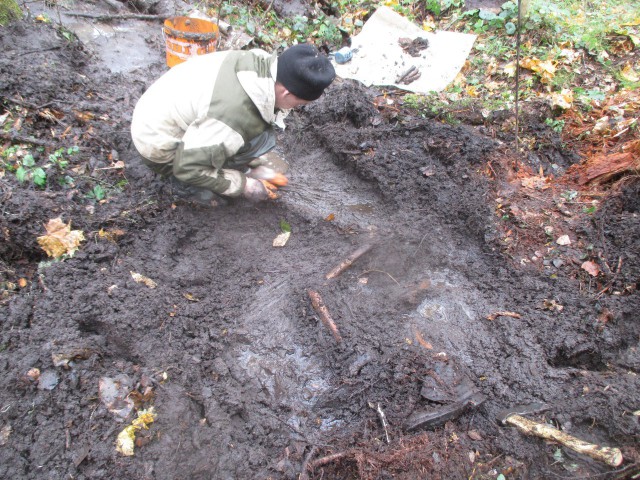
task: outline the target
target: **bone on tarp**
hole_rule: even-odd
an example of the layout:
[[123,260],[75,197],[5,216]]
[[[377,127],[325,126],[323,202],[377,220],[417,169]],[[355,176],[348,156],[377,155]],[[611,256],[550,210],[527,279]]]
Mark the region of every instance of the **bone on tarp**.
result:
[[554,441],[578,453],[586,455],[595,460],[603,462],[610,466],[615,467],[619,466],[623,460],[622,452],[617,448],[606,447],[586,442],[561,431],[550,425],[534,421],[524,417],[523,415],[540,412],[549,408],[539,403],[533,403],[533,404],[507,409],[500,412],[497,417],[500,424],[514,426],[522,433]]
[[416,80],[422,75],[416,66],[412,66],[405,71],[396,78],[396,83],[408,84]]

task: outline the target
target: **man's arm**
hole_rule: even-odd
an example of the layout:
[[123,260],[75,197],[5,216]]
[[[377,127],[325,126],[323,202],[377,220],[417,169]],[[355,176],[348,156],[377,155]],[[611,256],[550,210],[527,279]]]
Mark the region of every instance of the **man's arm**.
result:
[[229,196],[239,196],[243,191],[246,181],[245,175],[239,171],[223,168],[226,160],[234,155],[243,144],[243,139],[239,134],[220,122],[208,119],[200,123],[189,126],[175,154],[173,165],[173,174],[179,180],[185,183],[210,190],[218,194]]

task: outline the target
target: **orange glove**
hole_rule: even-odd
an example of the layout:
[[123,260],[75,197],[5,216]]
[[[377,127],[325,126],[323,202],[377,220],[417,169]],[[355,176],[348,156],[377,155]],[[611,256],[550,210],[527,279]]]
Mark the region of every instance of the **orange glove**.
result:
[[251,169],[247,176],[251,178],[268,181],[270,183],[279,187],[285,187],[288,183],[288,178],[282,173],[280,173],[274,169],[267,166],[262,165],[255,168]]
[[247,177],[245,186],[242,195],[246,198],[253,201],[261,201],[269,199],[276,199],[279,197],[277,193],[277,186],[265,180],[260,180],[249,177]]

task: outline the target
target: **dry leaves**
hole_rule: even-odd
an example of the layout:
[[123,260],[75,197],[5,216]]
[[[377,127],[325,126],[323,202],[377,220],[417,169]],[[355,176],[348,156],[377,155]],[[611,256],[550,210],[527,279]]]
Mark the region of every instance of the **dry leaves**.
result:
[[600,272],[600,270],[598,266],[595,262],[591,261],[586,261],[582,263],[581,268],[591,275],[591,276],[596,277]]
[[138,416],[131,424],[121,431],[117,438],[116,446],[116,450],[126,456],[130,456],[134,455],[135,439],[136,432],[141,429],[148,429],[149,427],[154,421],[157,416],[152,407],[147,410],[142,410],[138,412]]
[[72,256],[79,247],[81,242],[84,241],[84,235],[82,231],[78,230],[71,230],[71,224],[65,224],[59,217],[49,221],[45,226],[46,235],[38,237],[38,243],[48,256],[54,258],[58,258],[64,255]]

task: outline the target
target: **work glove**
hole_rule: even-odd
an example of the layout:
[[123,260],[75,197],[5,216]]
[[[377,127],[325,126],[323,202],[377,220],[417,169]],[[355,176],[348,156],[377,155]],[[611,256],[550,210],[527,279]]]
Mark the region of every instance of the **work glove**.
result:
[[288,180],[285,174],[288,168],[288,164],[276,153],[271,151],[255,159],[249,163],[250,170],[247,174],[249,177],[257,179],[266,180],[279,187],[285,186],[288,184]]
[[288,183],[288,178],[283,174],[278,172],[271,168],[267,166],[262,165],[257,167],[250,170],[247,174],[248,177],[255,179],[261,180],[265,180],[272,184],[278,187],[285,187]]
[[277,186],[265,180],[255,179],[247,176],[244,189],[242,195],[246,198],[253,201],[263,201],[269,199],[278,199]]

